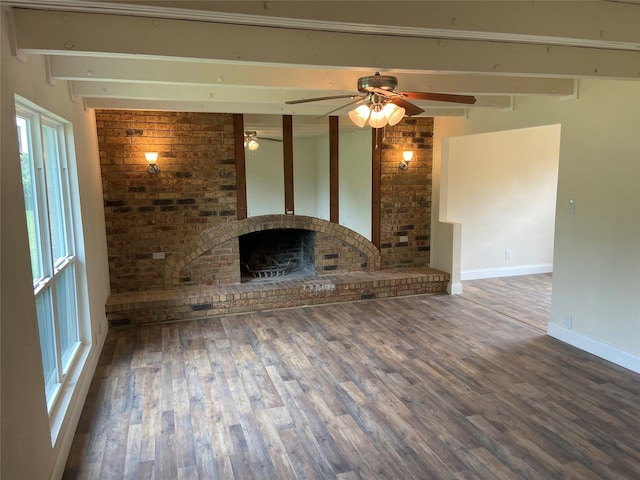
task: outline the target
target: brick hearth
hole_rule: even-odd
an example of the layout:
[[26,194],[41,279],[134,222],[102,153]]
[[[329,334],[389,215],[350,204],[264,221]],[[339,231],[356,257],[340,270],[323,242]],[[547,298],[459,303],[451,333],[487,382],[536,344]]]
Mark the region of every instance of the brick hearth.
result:
[[111,295],[106,306],[107,318],[111,326],[176,321],[213,316],[321,304],[430,293],[444,293],[450,276],[438,270],[425,268],[418,270],[384,270],[376,272],[358,272],[302,279],[243,284],[223,285],[215,287],[193,287],[180,289],[122,293]]

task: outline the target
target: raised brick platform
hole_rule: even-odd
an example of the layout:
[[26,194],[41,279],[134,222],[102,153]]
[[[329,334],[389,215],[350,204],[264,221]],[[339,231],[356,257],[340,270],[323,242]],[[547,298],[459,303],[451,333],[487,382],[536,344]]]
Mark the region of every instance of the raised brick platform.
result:
[[450,274],[438,270],[425,268],[410,270],[385,270],[374,272],[358,272],[297,279],[226,285],[215,287],[193,287],[112,294],[106,304],[107,318],[111,326],[178,321],[220,315],[329,303],[430,293],[445,293]]

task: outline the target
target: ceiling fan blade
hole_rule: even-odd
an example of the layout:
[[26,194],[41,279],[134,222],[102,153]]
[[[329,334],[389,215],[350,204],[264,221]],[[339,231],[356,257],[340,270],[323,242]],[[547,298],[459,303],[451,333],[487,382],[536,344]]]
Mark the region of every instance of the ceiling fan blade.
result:
[[359,95],[353,94],[348,94],[346,95],[338,95],[332,96],[320,97],[305,99],[289,101],[284,102],[287,104],[296,104],[312,102],[319,101],[335,99],[348,98],[354,98],[359,97]]
[[278,143],[282,143],[284,141],[280,139],[269,138],[263,137],[253,137],[257,140],[264,141],[269,141]]
[[319,117],[316,118],[318,119],[323,118],[337,111],[345,108],[355,104],[363,103],[363,102],[368,100],[369,99],[369,95],[365,95],[363,96],[359,96],[353,101],[334,109],[324,114]]
[[405,100],[400,96],[394,97],[390,101],[396,105],[405,109],[405,114],[408,116],[414,116],[423,113],[424,111],[423,109]]
[[396,92],[391,90],[387,90],[379,88],[372,88],[373,93],[384,96],[389,101],[400,107],[404,108],[406,116],[414,116],[424,112],[423,109],[403,99],[405,95],[401,92]]
[[426,100],[448,102],[454,103],[473,104],[476,102],[476,97],[467,95],[445,94],[440,93],[418,92],[398,92],[406,98],[417,100]]

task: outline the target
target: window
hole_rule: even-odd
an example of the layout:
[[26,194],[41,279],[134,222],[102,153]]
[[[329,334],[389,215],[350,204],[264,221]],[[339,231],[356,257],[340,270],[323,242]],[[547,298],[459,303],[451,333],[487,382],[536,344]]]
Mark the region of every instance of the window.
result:
[[67,142],[71,138],[71,124],[18,101],[16,105],[16,120],[19,142],[20,159],[33,281],[48,410],[51,412],[66,377],[75,360],[80,347],[80,337],[78,316],[77,267],[68,163],[69,150]]

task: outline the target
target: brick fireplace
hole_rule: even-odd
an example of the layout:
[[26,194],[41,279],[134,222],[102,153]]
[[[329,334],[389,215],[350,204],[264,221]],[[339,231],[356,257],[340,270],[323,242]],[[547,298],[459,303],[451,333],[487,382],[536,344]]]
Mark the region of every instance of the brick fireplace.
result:
[[371,242],[356,232],[337,224],[318,218],[293,215],[273,215],[252,217],[213,228],[186,245],[165,262],[164,285],[166,289],[177,288],[242,283],[243,272],[248,273],[241,260],[241,240],[257,234],[262,234],[270,238],[285,239],[285,244],[293,240],[303,241],[302,237],[313,238],[313,258],[309,258],[307,267],[314,271],[308,277],[355,272],[379,270],[381,260],[379,252]]
[[[112,324],[157,322],[255,310],[419,293],[446,291],[447,274],[429,269],[429,245],[432,118],[407,119],[385,131],[381,157],[380,249],[361,235],[339,224],[313,217],[279,214],[237,219],[233,116],[224,114],[100,110],[96,114],[104,196],[112,296],[107,303],[107,315]],[[419,153],[408,171],[398,171],[396,150],[409,146]],[[286,264],[289,259],[290,276],[256,277],[248,270],[264,270],[275,264]],[[147,174],[144,151],[159,151],[161,172],[155,176]],[[280,252],[272,251],[277,243]],[[251,245],[253,253],[245,251]]]

